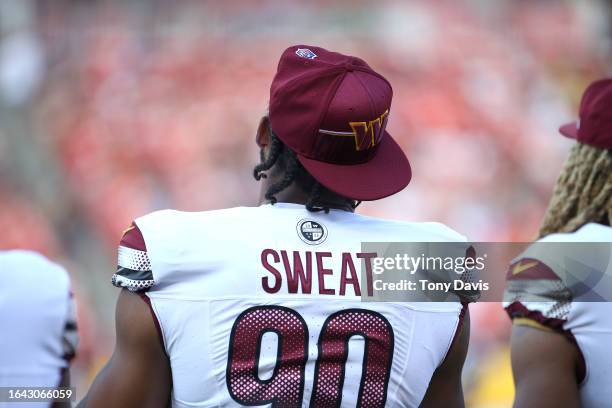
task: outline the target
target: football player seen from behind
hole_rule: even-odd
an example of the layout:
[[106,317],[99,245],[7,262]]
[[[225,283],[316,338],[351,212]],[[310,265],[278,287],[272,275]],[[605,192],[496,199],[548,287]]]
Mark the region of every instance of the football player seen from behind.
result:
[[[77,334],[75,309],[70,287],[69,276],[63,268],[34,252],[22,250],[0,251],[0,328],[0,387],[10,387],[14,392],[25,387],[46,388],[70,387],[69,364],[75,353],[78,339]],[[0,407],[69,407],[71,403],[31,402],[19,402],[19,397],[9,402],[0,402]],[[4,394],[2,399],[12,397]]]
[[560,132],[576,141],[558,179],[553,195],[540,230],[540,239],[509,266],[505,308],[513,320],[512,341],[512,362],[516,388],[515,407],[599,407],[610,406],[612,395],[610,379],[612,331],[612,310],[609,281],[612,277],[612,131],[612,79],[605,79],[592,83],[584,93],[581,104],[579,122],[563,126]]
[[465,307],[459,302],[361,302],[361,296],[369,287],[356,270],[371,261],[372,254],[361,252],[361,242],[465,242],[466,238],[442,224],[401,222],[361,216],[353,213],[360,200],[377,200],[399,192],[410,182],[411,170],[406,156],[385,129],[391,112],[392,89],[388,81],[362,60],[312,46],[293,46],[283,52],[271,87],[269,113],[259,123],[256,140],[261,149],[261,162],[254,168],[254,177],[262,182],[260,205],[203,212],[158,211],[135,220],[123,237],[119,249],[119,266],[112,283],[122,288],[116,311],[117,341],[113,356],[94,382],[83,405],[89,407],[215,407],[222,406],[329,407],[348,406],[371,407],[463,407],[461,372],[468,344],[469,324]]

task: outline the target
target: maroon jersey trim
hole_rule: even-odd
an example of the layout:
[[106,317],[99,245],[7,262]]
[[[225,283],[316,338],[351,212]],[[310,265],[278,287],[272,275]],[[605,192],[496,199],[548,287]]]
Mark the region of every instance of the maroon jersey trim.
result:
[[534,258],[521,258],[521,259],[511,264],[508,269],[506,276],[508,280],[538,280],[542,279],[561,280],[548,265]]

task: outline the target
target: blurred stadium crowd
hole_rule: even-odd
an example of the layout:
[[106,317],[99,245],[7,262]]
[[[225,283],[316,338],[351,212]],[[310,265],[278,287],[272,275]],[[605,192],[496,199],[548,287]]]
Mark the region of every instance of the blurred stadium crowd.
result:
[[[574,118],[580,93],[591,80],[610,74],[610,10],[605,1],[440,0],[434,1],[219,1],[19,1],[0,1],[0,248],[32,248],[66,264],[72,275],[79,308],[82,345],[73,376],[82,392],[112,347],[114,290],[108,282],[114,268],[116,243],[133,218],[160,208],[202,210],[239,205],[256,205],[258,186],[250,174],[259,154],[253,140],[259,117],[265,112],[271,78],[281,51],[290,44],[311,43],[365,58],[394,85],[394,100],[388,129],[408,153],[413,165],[413,182],[404,192],[384,201],[361,204],[361,213],[408,220],[445,222],[475,241],[527,241],[533,238],[570,142],[557,136],[557,125]],[[498,304],[482,304],[473,309],[472,347],[466,376],[471,406],[505,406],[512,393],[506,352],[500,341],[507,337],[508,324]]]

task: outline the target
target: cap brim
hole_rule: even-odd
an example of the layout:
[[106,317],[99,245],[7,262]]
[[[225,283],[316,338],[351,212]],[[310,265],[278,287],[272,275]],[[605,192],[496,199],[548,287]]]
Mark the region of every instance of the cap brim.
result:
[[577,122],[573,122],[564,125],[559,128],[559,132],[563,135],[569,138],[573,139],[577,139],[578,133],[578,131]]
[[338,194],[351,199],[367,201],[380,199],[395,194],[407,186],[411,179],[411,167],[406,156],[398,144],[386,131],[379,145],[375,156],[368,162],[352,165],[344,165],[327,163],[300,156],[298,158],[302,164],[317,181],[330,190]]

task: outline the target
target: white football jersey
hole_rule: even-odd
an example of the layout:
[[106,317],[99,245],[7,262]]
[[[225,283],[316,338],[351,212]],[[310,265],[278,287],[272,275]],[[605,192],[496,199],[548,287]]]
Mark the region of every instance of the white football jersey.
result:
[[[77,340],[75,313],[68,274],[62,267],[31,251],[18,250],[0,251],[0,329],[0,387],[57,387],[60,383],[62,369],[67,368],[75,352]],[[0,407],[17,407],[22,405],[14,402],[4,404],[0,402]],[[23,406],[49,406],[49,403],[28,403]]]
[[564,335],[580,349],[584,364],[580,388],[581,406],[586,408],[609,406],[612,399],[612,354],[609,349],[612,342],[612,305],[609,301],[612,293],[612,227],[592,223],[584,226],[575,232],[567,234],[552,234],[538,241],[513,262],[509,271],[505,306],[512,319],[529,318]]
[[193,213],[165,210],[139,218],[123,237],[119,250],[119,269],[112,279],[115,285],[135,291],[145,291],[157,319],[163,343],[170,360],[173,381],[172,400],[174,407],[266,406],[291,407],[350,407],[416,407],[422,401],[432,375],[445,358],[459,325],[462,306],[459,302],[423,303],[361,302],[361,293],[369,289],[358,272],[361,261],[369,255],[361,253],[361,242],[401,242],[466,241],[464,237],[439,223],[411,223],[376,219],[338,210],[312,213],[302,205],[279,203],[267,205]]

